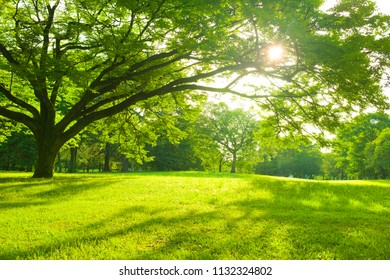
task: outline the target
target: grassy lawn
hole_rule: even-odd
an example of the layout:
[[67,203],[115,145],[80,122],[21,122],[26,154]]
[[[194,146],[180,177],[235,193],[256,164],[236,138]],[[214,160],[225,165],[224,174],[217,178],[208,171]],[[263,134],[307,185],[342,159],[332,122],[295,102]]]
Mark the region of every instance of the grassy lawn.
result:
[[390,259],[390,181],[378,181],[321,182],[248,175],[215,174],[191,172],[173,173],[66,175],[56,174],[53,180],[30,179],[31,174],[19,173],[0,173],[0,259],[204,259]]

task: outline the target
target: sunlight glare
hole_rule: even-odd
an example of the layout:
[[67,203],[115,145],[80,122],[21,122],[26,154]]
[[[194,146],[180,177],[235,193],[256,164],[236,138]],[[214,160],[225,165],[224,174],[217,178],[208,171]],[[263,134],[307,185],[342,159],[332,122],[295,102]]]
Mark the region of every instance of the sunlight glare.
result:
[[284,52],[283,48],[279,45],[273,45],[275,46],[271,46],[267,51],[267,56],[270,61],[273,62],[274,62],[278,61],[283,58]]

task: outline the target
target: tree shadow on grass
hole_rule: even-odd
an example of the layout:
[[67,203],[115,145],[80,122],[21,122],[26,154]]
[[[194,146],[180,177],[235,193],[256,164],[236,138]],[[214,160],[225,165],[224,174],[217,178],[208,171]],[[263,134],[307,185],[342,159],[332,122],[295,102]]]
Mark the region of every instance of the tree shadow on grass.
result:
[[[0,182],[0,209],[5,209],[29,207],[36,206],[47,205],[71,199],[75,196],[91,190],[103,188],[108,186],[117,182],[115,179],[107,180],[103,180],[100,178],[94,177],[90,178],[83,176],[77,176],[73,175],[69,177],[61,177],[53,179],[44,179],[22,178],[9,178]],[[13,197],[11,202],[8,197]]]
[[[345,185],[327,186],[314,182],[308,186],[304,183],[279,180],[267,180],[254,178],[249,187],[239,190],[248,193],[247,197],[232,198],[229,202],[219,204],[214,201],[211,210],[206,211],[190,210],[183,212],[178,205],[172,205],[170,209],[144,204],[125,208],[112,215],[106,216],[98,221],[88,222],[69,231],[68,235],[57,241],[23,250],[16,250],[0,253],[0,259],[30,259],[34,258],[57,259],[71,258],[84,259],[390,259],[389,219],[390,215],[390,189],[376,186],[357,186]],[[85,255],[79,255],[75,252],[82,251],[84,247]]]
[[3,210],[11,209],[16,208],[24,208],[36,206],[41,206],[49,204],[45,202],[2,202],[0,199],[0,211]]
[[[271,184],[264,185],[263,181],[255,180],[251,183],[255,189],[268,190],[272,195],[272,199],[266,200],[254,197],[235,201],[231,206],[237,206],[243,217],[254,217],[256,212],[264,211],[271,227],[264,231],[272,234],[260,235],[254,238],[266,238],[267,242],[263,243],[269,252],[286,251],[283,257],[274,254],[275,258],[300,259],[390,259],[390,200],[390,187],[371,185],[364,186],[345,184],[329,184],[322,182],[312,182],[308,185],[303,181],[291,181],[277,180]],[[258,217],[253,220],[254,225],[264,217]],[[276,244],[273,251],[270,244]],[[279,244],[278,239],[285,240]],[[254,239],[250,242],[256,243]]]
[[3,177],[0,183],[0,192],[10,191],[15,192],[17,191],[20,192],[27,188],[30,188],[34,186],[45,185],[52,184],[52,181],[48,179],[41,179],[21,178],[9,178],[5,181]]

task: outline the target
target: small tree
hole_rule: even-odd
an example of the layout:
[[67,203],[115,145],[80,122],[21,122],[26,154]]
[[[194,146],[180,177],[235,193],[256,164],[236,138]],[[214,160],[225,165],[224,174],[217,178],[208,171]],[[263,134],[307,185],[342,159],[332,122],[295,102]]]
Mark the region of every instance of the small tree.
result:
[[218,104],[209,104],[205,111],[203,116],[199,120],[200,127],[209,134],[209,136],[217,145],[218,149],[223,156],[230,159],[231,163],[231,173],[235,173],[237,165],[238,157],[243,154],[244,151],[249,151],[252,153],[256,153],[255,149],[256,145],[253,139],[253,133],[257,126],[256,122],[253,115],[241,109],[230,110],[228,106],[224,103],[220,103]]

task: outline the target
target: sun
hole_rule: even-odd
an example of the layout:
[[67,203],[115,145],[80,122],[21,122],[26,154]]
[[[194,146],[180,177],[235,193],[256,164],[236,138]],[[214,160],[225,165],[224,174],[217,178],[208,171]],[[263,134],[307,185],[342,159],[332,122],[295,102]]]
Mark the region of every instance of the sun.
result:
[[284,54],[284,50],[282,46],[280,45],[272,45],[267,48],[266,55],[267,57],[270,62],[277,62],[281,60],[283,58]]

